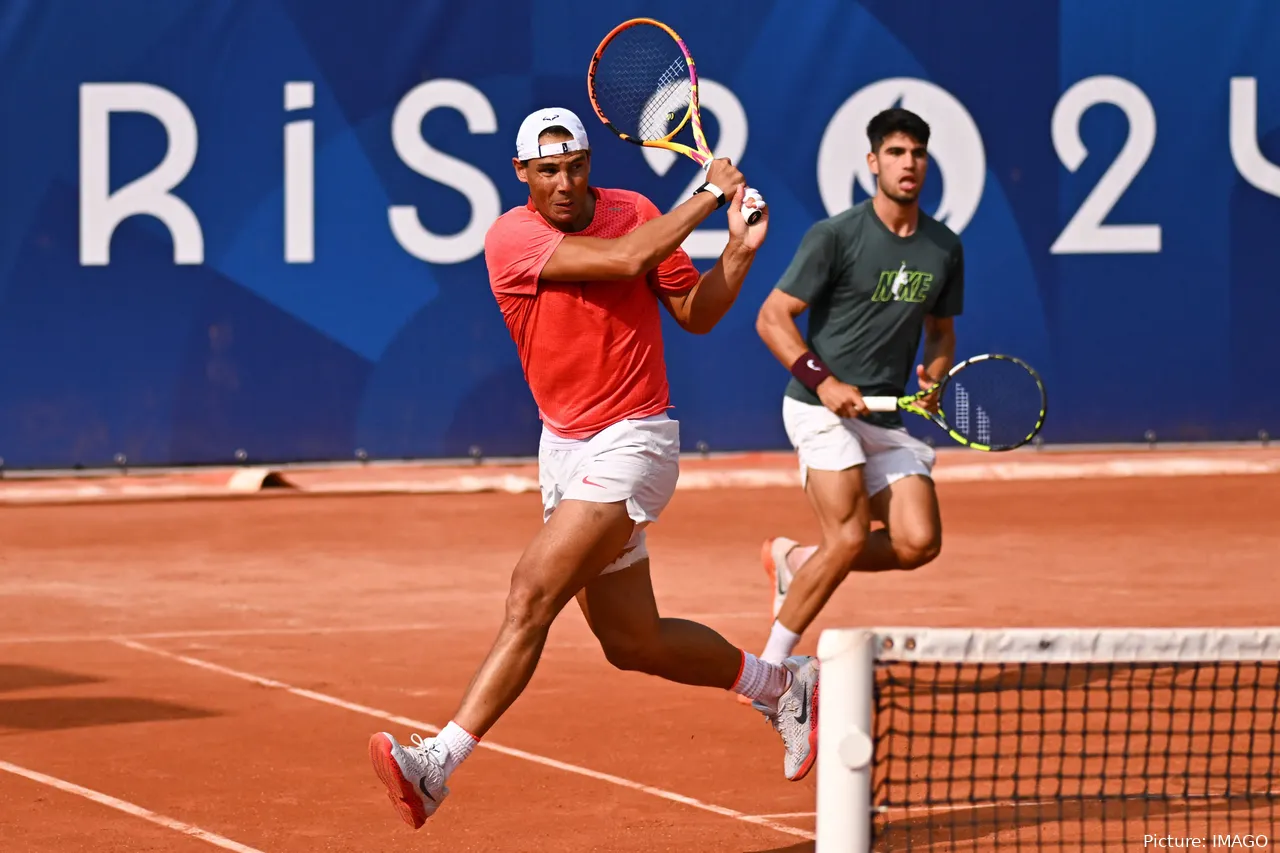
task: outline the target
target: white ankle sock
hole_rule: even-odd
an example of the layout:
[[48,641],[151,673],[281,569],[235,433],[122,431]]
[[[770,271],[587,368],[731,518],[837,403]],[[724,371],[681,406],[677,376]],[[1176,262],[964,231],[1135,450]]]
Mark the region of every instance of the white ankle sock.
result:
[[792,673],[780,665],[763,661],[751,654],[744,651],[741,670],[737,680],[731,689],[735,692],[757,701],[770,708],[776,708],[779,698],[791,685]]
[[761,656],[762,661],[774,664],[781,664],[783,660],[790,656],[800,639],[801,635],[793,632],[788,629],[779,622],[775,620],[772,627],[769,639]]
[[445,765],[445,773],[446,779],[469,756],[479,740],[473,736],[454,722],[450,721],[437,737],[448,749],[449,756]]

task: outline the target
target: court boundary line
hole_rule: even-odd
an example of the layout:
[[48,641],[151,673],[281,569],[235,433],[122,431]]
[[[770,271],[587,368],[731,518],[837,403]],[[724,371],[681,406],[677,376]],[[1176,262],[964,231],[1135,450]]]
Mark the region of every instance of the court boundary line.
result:
[[138,805],[68,781],[0,760],[0,770],[67,793],[72,794],[163,827],[237,853],[264,853],[256,848],[247,846],[218,834],[157,813]]
[[[604,782],[742,822],[808,840],[816,840],[816,834],[787,825],[621,777],[482,739],[477,747],[551,768]],[[431,724],[325,694],[200,659],[172,652],[132,640],[120,638],[113,641],[124,647],[265,687],[283,690],[296,696],[433,734],[439,733],[440,728]]]
[[[336,635],[448,629],[449,624],[432,622],[377,625],[224,629],[200,629],[196,630],[91,634],[61,634],[0,637],[0,647],[26,645],[116,642],[122,640],[189,639],[209,639],[268,636],[332,636]],[[720,619],[758,619],[759,611],[726,611],[690,613],[683,614],[682,618],[709,620]]]
[[811,811],[809,812],[798,812],[776,813],[763,814],[753,815],[753,817],[768,819],[792,819],[816,817],[816,812]]
[[125,633],[46,635],[35,635],[11,637],[0,637],[0,646],[13,645],[23,645],[81,643],[98,643],[106,641],[160,639],[195,639],[228,637],[332,635],[355,633],[372,633],[386,631],[403,631],[430,630],[449,627],[439,623],[407,623],[397,625],[337,626],[304,628],[296,627],[225,629]]

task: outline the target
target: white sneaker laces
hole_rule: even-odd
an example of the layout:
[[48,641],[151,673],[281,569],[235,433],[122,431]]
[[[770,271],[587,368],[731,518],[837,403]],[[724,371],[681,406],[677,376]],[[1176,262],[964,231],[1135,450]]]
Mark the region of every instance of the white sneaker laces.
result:
[[432,747],[438,745],[431,742],[429,738],[424,738],[415,732],[410,735],[410,742],[413,744],[413,748],[423,754],[431,751]]

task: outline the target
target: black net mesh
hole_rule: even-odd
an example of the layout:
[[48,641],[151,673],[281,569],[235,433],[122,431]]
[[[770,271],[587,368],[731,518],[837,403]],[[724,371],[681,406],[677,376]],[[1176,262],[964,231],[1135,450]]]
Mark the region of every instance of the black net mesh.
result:
[[1263,835],[1270,841],[1277,825],[1277,728],[1280,724],[1280,663],[1223,661],[1194,663],[888,663],[876,665],[873,800],[875,850],[1121,850],[1241,847]]

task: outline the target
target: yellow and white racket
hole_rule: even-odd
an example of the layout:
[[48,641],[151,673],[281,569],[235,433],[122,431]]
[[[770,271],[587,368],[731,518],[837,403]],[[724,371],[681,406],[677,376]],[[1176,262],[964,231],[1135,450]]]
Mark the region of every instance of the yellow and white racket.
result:
[[[886,396],[870,396],[862,398],[869,410],[879,412],[900,410],[922,416],[936,424],[962,445],[980,451],[1008,451],[1027,444],[1042,430],[1047,414],[1047,393],[1041,377],[1030,365],[1012,355],[980,354],[958,363],[934,385],[915,394],[900,397]],[[917,405],[924,398],[937,396],[939,412],[933,413]]]

